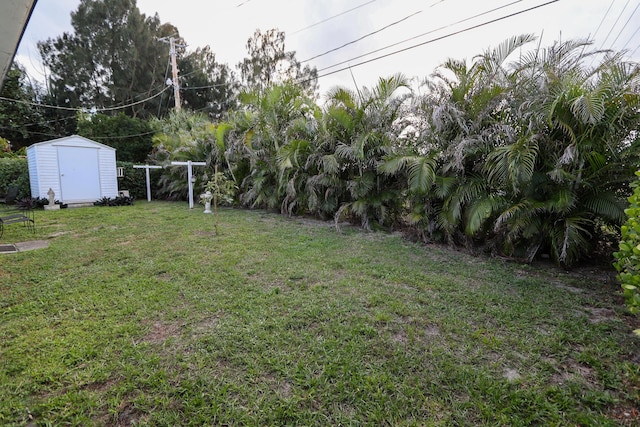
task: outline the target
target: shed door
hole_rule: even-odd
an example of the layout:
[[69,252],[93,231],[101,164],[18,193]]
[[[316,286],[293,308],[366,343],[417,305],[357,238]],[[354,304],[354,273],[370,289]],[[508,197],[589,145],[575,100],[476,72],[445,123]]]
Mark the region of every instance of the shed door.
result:
[[81,147],[58,147],[58,158],[61,189],[61,200],[65,202],[74,201],[94,201],[99,199],[101,195],[99,175],[98,149]]

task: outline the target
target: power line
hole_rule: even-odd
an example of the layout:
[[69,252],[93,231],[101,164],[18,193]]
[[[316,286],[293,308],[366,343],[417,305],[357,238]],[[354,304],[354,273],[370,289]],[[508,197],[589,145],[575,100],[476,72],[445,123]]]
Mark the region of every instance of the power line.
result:
[[148,135],[157,133],[155,132],[157,131],[150,131],[146,132],[119,136],[91,136],[91,139],[95,139],[108,140],[115,139],[130,138]]
[[631,0],[627,0],[623,8],[618,16],[616,20],[607,34],[601,45],[601,49],[604,49],[604,46],[610,35],[617,24],[623,13],[630,1]]
[[321,24],[340,16],[365,6],[376,1],[377,0],[371,0],[369,1],[352,8],[338,14],[334,15],[322,20],[293,32],[289,35],[293,35],[314,27]]
[[379,29],[369,33],[359,38],[352,41],[346,43],[338,47],[329,50],[323,53],[319,54],[307,59],[300,61],[302,62],[306,62],[320,57],[336,51],[362,40],[370,36],[378,33],[390,27],[398,24],[422,12],[422,9],[409,15],[399,20],[385,26]]
[[412,40],[417,39],[436,32],[479,17],[513,5],[521,2],[525,0],[517,0],[472,16],[438,28],[426,32],[383,47],[352,58],[317,70],[320,72],[349,62],[354,60],[359,59],[390,48],[407,42]]
[[[124,135],[120,136],[91,136],[91,139],[96,140],[123,139],[126,138],[130,138],[148,135],[157,133],[155,131],[150,131],[142,133]],[[57,133],[53,133],[41,132],[34,131],[29,133],[33,135],[38,135],[52,137],[63,137],[63,135]],[[14,129],[0,125],[0,129],[7,130],[12,130]]]
[[639,2],[627,20],[618,34],[612,43],[611,42],[610,49],[614,48],[613,47],[613,46],[620,36],[624,30],[627,26],[632,17],[634,16],[640,6],[640,2]]
[[593,35],[594,39],[600,29],[605,20],[615,1],[616,0],[612,0],[607,10],[601,20]]
[[[70,107],[58,106],[33,102],[31,101],[20,100],[3,97],[0,96],[0,100],[8,101],[28,105],[39,107],[55,109],[69,111],[81,111],[84,109],[79,107],[78,108]],[[98,112],[113,111],[123,109],[143,103],[148,101],[159,96],[172,87],[168,86],[161,91],[145,99],[128,104],[119,106],[90,109],[93,111]]]
[[220,83],[216,84],[203,86],[185,87],[186,86],[181,87],[182,92],[183,91],[190,90],[196,90],[214,88],[227,86],[229,84],[227,83]]
[[[400,53],[428,44],[466,32],[475,29],[503,20],[555,3],[561,0],[552,0],[545,3],[519,11],[488,21],[475,25],[435,38],[383,55],[336,70],[317,76],[319,78],[334,74],[343,71],[381,59]],[[332,66],[326,68],[332,68],[337,65]]]
[[640,27],[638,27],[635,32],[634,32],[623,46],[621,50],[624,50],[627,46],[632,40],[635,36],[640,30]]

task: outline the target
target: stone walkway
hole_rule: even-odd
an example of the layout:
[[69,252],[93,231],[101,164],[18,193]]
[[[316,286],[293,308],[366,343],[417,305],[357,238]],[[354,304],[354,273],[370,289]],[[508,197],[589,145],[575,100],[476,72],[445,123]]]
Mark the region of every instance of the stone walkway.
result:
[[31,241],[17,243],[13,244],[0,244],[0,254],[13,253],[28,251],[38,249],[46,248],[50,245],[48,240],[35,240]]

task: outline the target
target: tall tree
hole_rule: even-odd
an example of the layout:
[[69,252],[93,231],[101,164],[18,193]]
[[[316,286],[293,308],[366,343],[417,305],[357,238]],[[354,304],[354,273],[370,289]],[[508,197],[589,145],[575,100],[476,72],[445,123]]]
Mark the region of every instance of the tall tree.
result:
[[181,75],[181,92],[184,105],[191,110],[208,114],[211,119],[220,119],[223,113],[236,106],[236,95],[239,89],[239,84],[234,73],[227,64],[216,63],[215,55],[207,45],[203,48],[198,48],[194,51],[185,54],[178,63]]
[[[164,74],[168,60],[168,48],[157,38],[177,34],[177,29],[169,24],[161,24],[158,16],[148,17],[139,12],[135,0],[81,0],[77,10],[70,15],[73,32],[38,43],[39,49],[44,62],[50,71],[49,88],[53,98],[61,105],[72,107],[103,107],[129,104],[149,98],[165,88]],[[144,116],[156,113],[160,99],[156,97],[148,102],[140,102],[127,108],[125,112],[132,116]]]
[[236,66],[240,71],[242,80],[249,90],[263,90],[273,84],[279,84],[290,82],[301,86],[308,95],[315,96],[317,89],[317,71],[315,67],[303,66],[295,57],[295,51],[285,51],[285,33],[276,29],[271,29],[263,33],[258,28],[252,37],[248,39],[246,46],[249,56]]
[[42,96],[42,88],[31,82],[28,78],[23,68],[15,63],[8,73],[0,95],[8,100],[0,100],[0,136],[7,139],[11,143],[11,147],[14,151],[55,135],[56,129],[56,119],[52,120],[48,115],[48,111],[36,105]]

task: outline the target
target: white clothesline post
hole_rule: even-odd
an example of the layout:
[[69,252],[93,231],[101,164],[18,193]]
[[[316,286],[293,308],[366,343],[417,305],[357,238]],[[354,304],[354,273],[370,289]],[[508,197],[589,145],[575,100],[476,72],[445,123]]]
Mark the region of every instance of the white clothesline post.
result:
[[152,165],[134,165],[133,168],[140,169],[146,169],[146,179],[147,199],[149,203],[151,200],[151,193],[150,178],[150,174],[149,170],[152,169],[158,169],[162,168],[162,166]]
[[186,165],[188,169],[188,181],[189,203],[189,209],[193,209],[194,205],[193,198],[193,186],[192,177],[193,175],[192,170],[192,166],[206,166],[206,162],[196,162],[190,161],[184,162],[176,161],[172,161],[170,165],[182,165],[182,166]]

